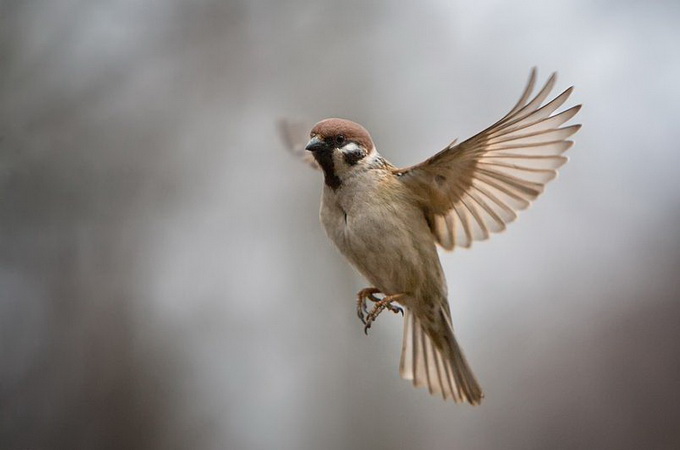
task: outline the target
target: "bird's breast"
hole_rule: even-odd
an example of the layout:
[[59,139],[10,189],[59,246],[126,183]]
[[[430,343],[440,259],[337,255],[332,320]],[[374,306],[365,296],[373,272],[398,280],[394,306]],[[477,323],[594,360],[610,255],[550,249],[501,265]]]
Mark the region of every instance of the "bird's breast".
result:
[[403,197],[398,195],[386,195],[385,188],[378,183],[364,183],[361,189],[352,190],[352,185],[345,185],[339,190],[326,189],[323,198],[321,213],[321,220],[328,236],[348,260],[373,284],[384,292],[397,293],[408,291],[413,292],[417,287],[434,279],[439,279],[434,284],[441,284],[442,274],[433,240],[422,211]]

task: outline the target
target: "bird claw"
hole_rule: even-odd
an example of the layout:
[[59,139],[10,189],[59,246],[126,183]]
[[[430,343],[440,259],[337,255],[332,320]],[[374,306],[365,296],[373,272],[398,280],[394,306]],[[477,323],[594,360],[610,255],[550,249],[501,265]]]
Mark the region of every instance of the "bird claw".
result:
[[365,290],[360,293],[360,302],[365,313],[365,298],[368,298],[375,302],[375,307],[364,317],[362,313],[360,317],[364,325],[364,331],[367,336],[368,330],[379,315],[384,309],[388,309],[394,313],[400,313],[404,315],[404,309],[391,303],[402,297],[405,294],[399,294],[387,296],[380,300],[375,297],[372,293],[361,296],[361,295]]
[[360,307],[359,305],[357,308],[357,315],[363,324],[365,325],[366,323],[364,316],[364,314],[366,311],[365,307],[362,311],[361,305]]
[[376,288],[372,287],[363,289],[357,294],[357,315],[363,324],[366,325],[365,315],[368,315],[369,313],[367,306],[367,299],[369,299],[373,302],[376,303],[380,301],[374,294],[381,292]]
[[396,314],[401,313],[401,314],[403,318],[404,314],[403,308],[400,307],[395,305],[389,304],[387,307],[389,310]]

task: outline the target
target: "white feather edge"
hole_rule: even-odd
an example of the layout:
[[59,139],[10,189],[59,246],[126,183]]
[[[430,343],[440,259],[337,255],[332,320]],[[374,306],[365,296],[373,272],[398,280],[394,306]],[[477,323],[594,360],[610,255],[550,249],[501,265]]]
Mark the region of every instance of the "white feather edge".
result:
[[569,160],[561,155],[572,146],[574,142],[565,140],[580,129],[580,124],[558,128],[575,116],[580,109],[580,104],[554,115],[550,115],[564,103],[572,92],[572,87],[566,90],[545,105],[540,106],[550,93],[557,77],[553,74],[536,96],[527,103],[535,81],[535,70],[532,70],[529,82],[520,100],[504,118],[485,131],[486,139],[482,141],[482,147],[474,150],[480,152],[472,185],[445,215],[436,215],[433,219],[433,232],[443,249],[451,250],[457,246],[469,248],[474,240],[485,240],[492,234],[505,230],[505,226],[516,219],[518,211],[526,209],[543,191],[546,184],[556,178],[558,168]]
[[[415,387],[427,387],[431,395],[441,395],[443,399],[458,402],[463,402],[467,401],[477,405],[478,401],[465,391],[470,387],[462,386],[464,377],[472,377],[471,373],[467,375],[455,372],[451,361],[447,359],[445,355],[434,346],[427,334],[423,329],[414,313],[407,309],[404,321],[404,329],[400,367],[400,375],[403,379],[411,381]],[[456,356],[464,361],[463,354]],[[450,320],[445,325],[451,327]],[[461,351],[456,345],[456,351]]]

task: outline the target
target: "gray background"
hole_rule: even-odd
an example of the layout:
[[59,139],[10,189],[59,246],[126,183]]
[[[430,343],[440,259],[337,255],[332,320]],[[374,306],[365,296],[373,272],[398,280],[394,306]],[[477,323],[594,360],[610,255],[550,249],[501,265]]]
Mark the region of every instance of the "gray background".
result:
[[[155,1],[27,1],[0,1],[0,447],[9,449],[74,448],[377,449],[680,448],[679,232],[680,2],[561,1],[424,1],[410,5],[403,2]],[[385,313],[366,338],[354,313],[354,293],[365,285],[329,244],[316,218],[322,178],[284,152],[274,125],[279,117],[319,119],[333,115],[356,120],[370,129],[380,151],[397,166],[417,163],[457,137],[465,138],[494,122],[514,104],[534,64],[542,79],[559,70],[558,89],[577,86],[571,104],[585,104],[576,121],[584,124],[559,179],[504,235],[443,256],[458,336],[488,396],[480,408],[445,403],[398,378],[401,319]]]

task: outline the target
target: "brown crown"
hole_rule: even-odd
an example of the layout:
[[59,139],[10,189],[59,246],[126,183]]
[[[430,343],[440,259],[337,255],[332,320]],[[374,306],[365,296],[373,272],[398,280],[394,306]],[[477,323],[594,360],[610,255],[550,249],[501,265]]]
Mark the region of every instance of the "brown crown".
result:
[[347,141],[353,141],[360,145],[368,151],[372,149],[374,144],[367,130],[362,126],[354,122],[348,120],[336,118],[330,118],[321,121],[314,126],[310,134],[313,136],[315,135],[322,139],[332,138],[339,135],[343,135]]

